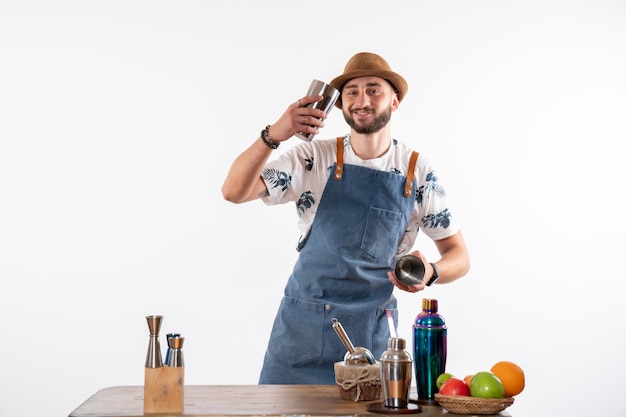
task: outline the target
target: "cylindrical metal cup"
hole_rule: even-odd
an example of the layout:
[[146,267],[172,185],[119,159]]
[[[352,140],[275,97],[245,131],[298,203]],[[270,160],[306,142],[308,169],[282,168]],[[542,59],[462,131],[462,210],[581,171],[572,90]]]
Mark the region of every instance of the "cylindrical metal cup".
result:
[[422,261],[419,257],[412,255],[405,255],[397,260],[394,270],[397,279],[401,282],[407,285],[413,285],[417,284],[423,280],[425,272],[425,267]]
[[[330,85],[322,81],[314,79],[311,83],[306,95],[308,96],[321,95],[324,97],[321,101],[308,104],[306,107],[316,108],[322,110],[328,114],[333,107],[340,94],[339,90],[336,89]],[[315,134],[309,133],[298,132],[295,136],[301,139],[309,142],[313,140]]]

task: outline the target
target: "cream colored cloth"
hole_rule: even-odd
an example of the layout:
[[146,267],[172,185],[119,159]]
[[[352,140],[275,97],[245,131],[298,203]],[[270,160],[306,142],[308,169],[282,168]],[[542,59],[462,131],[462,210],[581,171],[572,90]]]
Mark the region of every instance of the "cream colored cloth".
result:
[[362,387],[368,385],[380,385],[380,364],[378,363],[367,365],[346,365],[343,361],[334,363],[335,378],[337,385],[343,390],[348,391],[355,387],[357,390],[357,394],[354,401],[358,401],[361,399],[362,391]]

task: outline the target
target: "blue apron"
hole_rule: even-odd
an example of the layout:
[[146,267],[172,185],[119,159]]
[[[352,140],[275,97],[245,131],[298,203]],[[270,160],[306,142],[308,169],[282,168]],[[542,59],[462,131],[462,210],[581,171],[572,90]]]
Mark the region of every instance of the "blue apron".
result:
[[386,349],[390,332],[385,309],[392,309],[397,325],[397,302],[393,292],[394,287],[387,277],[387,272],[392,269],[396,252],[408,224],[415,201],[415,189],[414,170],[417,152],[413,152],[407,177],[400,175],[359,166],[343,164],[343,138],[337,138],[337,161],[325,187],[308,239],[300,249],[300,253],[288,282],[275,319],[259,380],[259,384],[335,384],[334,362],[342,361],[347,350],[332,327],[332,319],[337,318],[355,346],[366,347],[378,360]]

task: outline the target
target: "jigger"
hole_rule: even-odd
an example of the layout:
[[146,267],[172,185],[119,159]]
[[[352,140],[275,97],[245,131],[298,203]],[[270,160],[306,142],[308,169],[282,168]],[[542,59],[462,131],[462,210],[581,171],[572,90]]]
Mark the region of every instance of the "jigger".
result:
[[146,368],[158,368],[163,366],[159,341],[158,339],[163,316],[159,315],[153,315],[149,316],[145,316],[149,327],[150,336],[147,355],[145,365]]
[[332,318],[333,328],[341,340],[348,351],[344,357],[344,362],[348,365],[352,365],[375,364],[376,362],[372,354],[368,349],[361,347],[354,347],[354,346],[349,338],[340,322],[336,318]]
[[169,363],[169,357],[171,349],[171,347],[170,338],[179,337],[180,337],[180,334],[178,333],[168,333],[166,336],[166,337],[168,348],[166,352],[164,363]]
[[183,354],[182,350],[184,339],[184,337],[175,336],[168,339],[168,344],[170,351],[168,358],[167,365],[171,367],[183,367],[184,365]]

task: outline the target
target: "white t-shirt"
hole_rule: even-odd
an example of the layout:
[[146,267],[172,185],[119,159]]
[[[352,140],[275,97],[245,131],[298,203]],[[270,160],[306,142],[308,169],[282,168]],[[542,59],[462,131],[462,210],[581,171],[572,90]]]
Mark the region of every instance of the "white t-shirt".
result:
[[[261,173],[270,195],[263,198],[265,204],[272,205],[295,202],[299,220],[298,225],[302,235],[300,240],[304,239],[309,233],[320,200],[328,178],[336,161],[336,138],[301,143],[282,154],[276,159],[268,162]],[[411,251],[420,229],[434,241],[454,235],[460,228],[453,220],[443,186],[439,183],[434,169],[427,158],[420,155],[417,162],[415,176],[417,183],[417,197],[410,221],[404,236],[397,251],[397,256],[403,256]],[[378,170],[398,173],[404,177],[406,174],[412,149],[395,139],[387,152],[379,158],[367,160],[360,159],[354,152],[350,144],[350,138],[348,134],[344,139],[344,164],[356,165]]]

